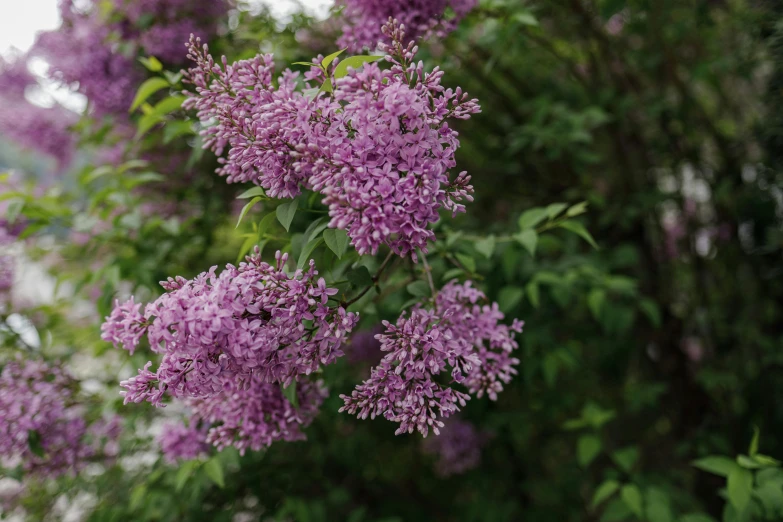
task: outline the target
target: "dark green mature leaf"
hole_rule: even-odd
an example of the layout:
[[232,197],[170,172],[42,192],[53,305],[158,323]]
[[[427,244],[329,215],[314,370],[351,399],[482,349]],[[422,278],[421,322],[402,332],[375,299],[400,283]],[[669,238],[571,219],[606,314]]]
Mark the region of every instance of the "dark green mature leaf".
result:
[[570,231],[578,235],[596,249],[600,249],[597,244],[591,235],[584,226],[584,225],[577,221],[568,220],[561,222],[558,226],[565,229]]
[[429,287],[427,283],[423,281],[416,281],[409,284],[406,288],[409,293],[414,296],[419,297],[429,297],[431,292]]
[[281,383],[280,387],[283,395],[297,410],[299,407],[298,397],[297,390],[297,382],[293,381],[289,386],[285,387]]
[[362,55],[358,56],[352,56],[340,61],[334,71],[334,78],[339,79],[345,77],[348,73],[348,68],[359,69],[362,65],[383,59],[385,56],[373,56]]
[[290,201],[292,202],[282,204],[276,208],[276,215],[278,220],[285,229],[287,231],[288,231],[298,208],[298,201],[296,200]]
[[638,459],[639,455],[639,451],[636,447],[630,446],[616,451],[611,454],[612,459],[624,472],[630,472]]
[[314,249],[323,242],[323,238],[318,237],[309,241],[303,248],[301,253],[297,264],[297,268],[304,269],[310,261],[311,257],[310,257]]
[[346,252],[350,241],[345,231],[337,229],[328,229],[323,231],[323,238],[327,245],[338,258],[342,258]]
[[204,470],[208,477],[221,489],[225,487],[225,479],[221,461],[217,457],[213,457],[205,463]]
[[130,113],[134,111],[151,96],[160,90],[169,87],[169,82],[162,78],[158,77],[153,77],[142,83],[138,90],[129,110]]
[[347,280],[357,289],[364,288],[373,285],[373,280],[368,268],[364,266],[360,266],[346,273]]
[[734,470],[738,467],[735,461],[729,458],[721,456],[708,456],[692,462],[693,466],[704,471],[717,475],[726,477]]
[[28,430],[28,445],[30,449],[33,454],[39,457],[43,457],[45,455],[45,451],[42,445],[41,441],[41,437],[39,432],[35,430]]
[[475,246],[476,250],[490,260],[495,250],[496,244],[496,239],[494,235],[490,235],[485,238],[477,241],[476,240]]
[[521,215],[518,222],[520,230],[524,231],[525,230],[534,228],[547,217],[547,210],[544,208],[534,208],[526,211]]
[[524,289],[516,286],[506,286],[500,290],[498,297],[498,304],[501,311],[508,314],[511,311],[520,303],[524,296]]
[[620,495],[623,501],[633,514],[640,519],[644,517],[643,501],[641,493],[638,487],[632,484],[628,484],[622,487]]
[[255,197],[243,207],[241,211],[235,228],[238,228],[244,218],[251,209],[259,202],[265,198],[259,197]]
[[598,506],[617,492],[621,486],[616,480],[607,480],[600,485],[595,492],[590,507],[592,511]]
[[175,478],[175,490],[178,492],[182,490],[189,479],[192,475],[195,470],[200,466],[200,462],[196,460],[192,460],[183,463],[179,469]]
[[457,253],[455,256],[459,262],[468,272],[473,273],[476,271],[476,264],[475,260],[471,257],[465,254]]
[[514,239],[530,253],[534,258],[538,242],[538,235],[536,231],[532,229],[528,229],[513,235]]
[[601,450],[602,444],[600,440],[597,436],[588,434],[589,435],[584,435],[578,439],[577,446],[577,461],[581,467],[586,467],[597,457]]

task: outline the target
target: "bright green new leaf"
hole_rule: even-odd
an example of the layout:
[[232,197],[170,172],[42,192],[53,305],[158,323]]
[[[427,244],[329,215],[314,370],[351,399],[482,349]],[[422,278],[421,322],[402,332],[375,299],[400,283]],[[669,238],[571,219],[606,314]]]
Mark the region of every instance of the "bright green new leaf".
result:
[[526,211],[521,215],[518,222],[520,230],[525,230],[534,228],[547,217],[547,210],[544,208],[534,208]]
[[160,115],[153,112],[143,116],[139,121],[137,125],[137,132],[133,139],[137,140],[140,138],[156,125],[165,119]]
[[569,206],[564,203],[554,203],[547,206],[546,209],[547,215],[550,220],[555,218]]
[[593,510],[606,500],[616,493],[620,489],[620,484],[614,480],[607,480],[599,486],[594,494],[590,507]]
[[589,435],[584,435],[577,440],[577,461],[581,467],[586,467],[597,457],[601,450],[602,444],[600,440],[597,436],[588,434]]
[[748,470],[738,466],[731,470],[727,478],[727,492],[729,501],[738,513],[742,513],[745,509],[750,501],[753,488],[753,474]]
[[489,236],[476,242],[474,246],[478,252],[482,254],[487,258],[491,258],[495,250],[496,244],[496,239],[494,235],[489,235]]
[[732,459],[721,456],[709,456],[692,462],[693,466],[704,471],[717,475],[726,477],[734,470],[739,467]]
[[148,57],[141,57],[137,60],[141,63],[150,71],[153,72],[160,72],[163,67],[162,63],[154,56]]
[[204,466],[204,469],[208,477],[220,488],[225,488],[225,483],[224,474],[221,462],[217,457],[213,457],[212,459],[208,460]]
[[327,56],[323,59],[321,63],[321,67],[324,69],[328,68],[331,63],[344,52],[345,52],[346,48],[341,50],[337,51]]
[[235,199],[247,199],[255,197],[262,197],[266,198],[265,190],[261,187],[254,187],[245,191]]
[[236,262],[237,265],[242,261],[256,242],[256,236],[250,233],[242,245],[238,254]]
[[758,453],[760,434],[760,430],[758,426],[754,426],[753,435],[749,448],[748,454],[753,457]]
[[570,218],[570,217],[574,217],[585,213],[588,205],[587,201],[583,201],[572,206],[566,211],[566,216]]
[[151,96],[160,90],[169,87],[169,82],[162,78],[158,77],[153,77],[142,83],[138,90],[130,108],[129,113],[134,111]]
[[277,207],[276,211],[276,215],[278,220],[285,229],[287,231],[288,231],[296,213],[298,206],[297,200],[294,200],[288,203],[285,203]]
[[582,238],[592,246],[596,249],[600,249],[590,233],[587,230],[581,223],[577,221],[568,220],[559,224],[559,227],[563,228],[572,232],[576,234]]
[[195,134],[193,127],[192,122],[188,121],[167,121],[163,130],[163,140],[164,144],[168,144],[176,138],[185,135],[191,135]]
[[359,56],[354,56],[346,58],[337,65],[334,71],[334,76],[337,80],[346,76],[349,68],[359,69],[362,65],[383,59],[385,56],[373,56],[361,55]]
[[533,26],[537,26],[539,25],[538,21],[532,13],[525,11],[521,11],[523,12],[518,12],[514,15],[513,20],[518,23],[522,25]]
[[514,239],[528,251],[530,255],[534,257],[538,242],[538,236],[537,232],[533,229],[528,229],[513,235]]
[[133,488],[130,496],[129,503],[129,507],[131,511],[135,511],[144,504],[143,502],[147,493],[147,488],[146,484],[140,484]]
[[338,258],[342,258],[346,252],[349,244],[349,238],[344,230],[332,229],[328,229],[323,231],[323,238],[330,250],[332,250]]
[[621,492],[621,497],[626,506],[630,509],[632,513],[642,520],[644,513],[642,496],[638,486],[631,484],[629,484],[622,487]]
[[241,211],[235,228],[238,228],[242,221],[246,215],[258,202],[262,201],[263,198],[259,197],[255,197],[243,207]]

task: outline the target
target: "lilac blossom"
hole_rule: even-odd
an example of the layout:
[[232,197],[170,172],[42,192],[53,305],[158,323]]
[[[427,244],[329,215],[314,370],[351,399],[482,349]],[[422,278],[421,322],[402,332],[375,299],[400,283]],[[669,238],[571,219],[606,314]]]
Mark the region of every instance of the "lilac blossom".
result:
[[174,463],[178,460],[191,460],[206,454],[209,450],[210,445],[206,442],[209,425],[202,422],[197,418],[193,418],[187,425],[183,422],[171,423],[165,425],[161,434],[158,439],[162,451],[165,459],[170,463]]
[[119,344],[130,350],[135,348],[141,335],[146,335],[152,350],[164,356],[156,372],[150,371],[151,361],[134,377],[122,382],[126,403],[147,401],[161,407],[164,393],[180,398],[211,398],[228,389],[243,389],[259,378],[261,382],[289,385],[303,375],[309,375],[343,355],[341,346],[359,319],[340,306],[328,306],[329,298],[337,293],[337,289],[328,288],[311,261],[308,270],[298,270],[290,275],[283,270],[288,256],[277,253],[275,266],[262,262],[258,250],[237,267],[229,265],[218,275],[215,267],[191,280],[178,277],[161,283],[167,293],[145,307],[143,315],[138,313],[137,304],[129,302],[106,318],[102,339]]
[[437,69],[425,73],[422,62],[415,63],[416,44],[403,45],[405,30],[394,20],[383,27],[393,45],[383,47],[392,68],[382,69],[375,63],[367,64],[359,71],[350,69],[346,77],[325,79],[317,66],[305,74],[305,87],[328,81],[334,86],[331,95],[322,93],[313,97],[297,90],[298,73],[285,70],[275,86],[273,56],[266,55],[228,65],[224,57],[222,66],[215,63],[198,39],[191,40],[189,57],[196,63],[185,78],[195,86],[195,93],[189,92],[184,107],[196,110],[203,125],[204,146],[219,155],[228,147],[228,157],[221,157],[218,172],[230,182],[252,182],[264,188],[271,197],[295,198],[304,187],[321,193],[329,209],[330,227],[345,230],[359,254],[375,254],[383,243],[399,255],[415,257],[416,248],[426,252],[428,243],[435,239],[429,225],[438,220],[441,208],[456,213],[466,210],[460,201],[472,201],[470,179],[464,171],[451,180],[448,172],[456,166],[454,155],[459,146],[458,134],[449,125],[449,120],[466,119],[480,111],[478,104],[459,88],[449,90],[440,84],[444,73]]
[[481,460],[481,451],[488,438],[487,434],[481,432],[472,424],[457,418],[449,418],[438,437],[427,438],[422,441],[422,450],[426,453],[436,456],[435,472],[442,477],[446,477],[463,473],[478,466]]
[[228,384],[225,391],[214,396],[188,401],[196,416],[207,420],[211,425],[206,440],[221,450],[229,446],[234,447],[243,455],[247,449],[258,451],[269,446],[276,441],[294,441],[306,439],[301,429],[309,425],[316,415],[327,393],[321,381],[300,380],[295,389],[297,405],[292,404],[284,395],[279,384],[264,382],[258,375],[254,375],[242,385]]
[[396,19],[405,26],[411,38],[427,37],[431,32],[442,38],[455,29],[458,24],[476,5],[476,0],[402,0],[398,1],[376,0],[341,0],[337,3],[344,7],[342,14],[343,23],[342,34],[338,41],[339,48],[346,48],[352,52],[361,52],[364,48],[374,49],[379,42],[389,43],[388,36],[378,29],[390,18]]
[[54,477],[67,473],[74,473],[84,466],[87,460],[96,457],[109,439],[114,439],[118,436],[119,424],[115,421],[97,421],[90,425],[87,421],[82,407],[75,402],[78,385],[61,367],[40,361],[15,361],[7,362],[0,375],[0,458],[21,460],[24,471],[44,477]]
[[[487,297],[468,282],[463,284],[449,283],[437,294],[431,309],[419,304],[408,314],[403,313],[395,325],[385,322],[386,332],[378,336],[382,351],[387,352],[378,366],[372,368],[370,378],[357,386],[350,396],[341,395],[345,405],[339,409],[364,419],[382,415],[388,420],[399,423],[397,434],[418,430],[425,438],[431,428],[437,435],[443,424],[442,418],[450,417],[465,405],[471,394],[481,397],[486,393],[492,401],[517,372],[515,367],[520,361],[511,355],[518,346],[513,332],[521,332],[523,323],[515,319],[510,327],[499,322],[504,318],[496,303],[482,304]],[[462,385],[468,393],[443,384],[437,376],[450,370],[451,384]]]

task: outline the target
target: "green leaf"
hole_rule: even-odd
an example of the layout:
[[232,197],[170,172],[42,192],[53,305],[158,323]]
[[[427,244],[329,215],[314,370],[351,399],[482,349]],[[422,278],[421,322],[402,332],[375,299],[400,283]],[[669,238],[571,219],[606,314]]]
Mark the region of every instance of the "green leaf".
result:
[[520,244],[534,257],[537,246],[538,240],[538,235],[536,231],[532,229],[528,229],[513,235],[514,239]]
[[754,431],[752,439],[750,444],[748,453],[752,458],[758,453],[760,433],[758,426],[754,426]]
[[525,288],[525,292],[528,297],[528,299],[535,309],[540,306],[540,294],[538,284],[534,281],[532,281],[527,284]]
[[301,253],[297,264],[297,268],[304,269],[309,261],[312,253],[315,248],[323,242],[323,238],[317,237],[306,244]]
[[423,281],[415,281],[406,286],[406,290],[412,295],[418,297],[429,297],[431,293],[429,287],[427,283]]
[[464,275],[464,271],[460,268],[454,268],[449,270],[443,274],[442,281],[446,282],[454,279]]
[[292,381],[290,385],[286,387],[281,384],[281,391],[284,397],[297,409],[299,408],[297,389],[297,381]]
[[338,258],[342,258],[346,252],[350,241],[345,231],[337,229],[328,229],[323,231],[323,238],[327,246]]
[[544,208],[534,208],[526,211],[521,215],[518,222],[520,230],[532,229],[547,217],[547,210]]
[[649,522],[673,522],[674,519],[668,494],[664,491],[654,487],[650,487],[645,492],[646,520]]
[[660,310],[656,302],[650,299],[644,298],[639,303],[639,307],[641,311],[645,314],[650,321],[652,325],[658,328],[660,327],[662,322]]
[[533,26],[537,26],[539,25],[538,21],[532,13],[525,11],[516,12],[513,17],[514,21],[522,25]]
[[384,56],[373,56],[361,55],[359,56],[354,56],[346,58],[339,63],[335,68],[334,73],[334,78],[339,79],[345,77],[348,73],[348,68],[358,69],[364,64],[380,60],[384,58]]
[[471,257],[465,254],[457,253],[455,256],[459,262],[468,272],[473,273],[476,271],[476,265],[475,260]]
[[245,191],[235,199],[246,199],[256,197],[262,197],[266,198],[265,190],[261,187],[254,187]]
[[757,454],[752,457],[754,461],[755,461],[764,467],[781,467],[781,461],[768,456],[757,453]]
[[235,229],[238,228],[244,218],[249,211],[251,209],[259,202],[264,198],[259,197],[255,197],[243,207],[240,213]]
[[344,52],[345,52],[346,48],[341,50],[337,51],[325,57],[322,61],[320,65],[324,69],[328,68],[331,63]]
[[225,487],[225,483],[224,474],[221,462],[217,457],[214,457],[208,460],[204,466],[204,469],[208,477],[221,489]]
[[753,486],[753,474],[748,470],[737,466],[731,470],[727,478],[727,492],[729,501],[738,513],[742,513],[750,502]]
[[563,203],[554,203],[546,206],[546,211],[547,215],[550,220],[555,218],[569,206]]
[[183,103],[186,99],[186,97],[179,95],[175,96],[171,96],[164,99],[157,103],[153,108],[153,113],[162,116],[166,115],[172,112],[181,108]]
[[602,446],[600,439],[597,436],[588,434],[589,435],[584,435],[578,439],[577,446],[577,461],[581,467],[586,467],[597,457],[601,450]]
[[364,288],[373,285],[374,282],[367,267],[363,266],[360,266],[346,273],[347,280],[356,288]]
[[266,233],[271,226],[275,223],[276,219],[276,212],[270,212],[261,219],[258,224],[258,237],[260,238],[266,235]]
[[176,138],[185,135],[191,135],[195,134],[191,121],[168,121],[165,125],[163,131],[163,143],[168,144]]
[[158,91],[169,86],[169,82],[162,78],[158,77],[153,77],[142,83],[138,90],[130,108],[128,112],[132,112],[135,110],[151,96]]
[[495,250],[496,244],[496,239],[494,235],[489,235],[489,236],[476,242],[474,246],[478,252],[484,255],[487,259],[491,258]]
[[281,205],[277,207],[276,212],[277,218],[286,231],[288,231],[296,213],[298,207],[298,203],[297,199],[292,201]]
[[521,301],[524,296],[524,289],[516,286],[506,286],[499,291],[498,298],[498,303],[500,310],[504,313],[508,313],[514,309]]
[[129,501],[129,508],[131,511],[135,511],[143,505],[144,498],[147,494],[147,488],[146,484],[141,484],[135,487],[134,487],[131,493]]
[[756,460],[745,455],[739,455],[735,458],[738,465],[746,469],[760,469],[766,467],[756,461]]
[[590,505],[591,510],[593,510],[606,500],[616,493],[620,489],[620,484],[614,480],[606,480],[597,488]]
[[629,484],[622,487],[621,492],[621,497],[626,506],[630,509],[633,514],[642,520],[644,513],[642,496],[638,486],[631,484]]
[[327,78],[318,90],[316,94],[322,92],[333,92],[332,80]]
[[574,217],[585,213],[587,208],[588,202],[584,201],[571,206],[566,212],[566,216],[570,218],[570,217]]
[[148,57],[141,57],[137,60],[141,63],[150,71],[153,72],[160,72],[163,67],[162,63],[154,56]]
[[578,235],[596,249],[600,249],[597,244],[591,235],[584,226],[583,224],[577,221],[568,220],[559,224],[558,226],[565,229],[570,231]]
[[734,461],[729,458],[721,456],[709,456],[692,462],[693,466],[704,471],[717,475],[726,477],[739,466]]
[[192,460],[183,463],[179,469],[175,478],[175,490],[178,492],[182,490],[184,486],[195,470],[200,464],[197,460]]
[[681,516],[677,522],[716,522],[714,518],[713,518],[708,515],[700,513],[692,513]]
[[163,121],[163,117],[159,115],[154,113],[150,113],[145,115],[139,119],[137,126],[137,132],[133,139],[137,140],[145,134],[156,125]]
[[589,294],[587,298],[587,303],[591,313],[596,320],[600,320],[602,308],[606,298],[606,294],[604,290],[600,289],[593,289]]
[[310,223],[304,234],[305,241],[307,242],[311,241],[323,231],[327,226],[326,217],[321,217]]
[[315,63],[307,62],[293,62],[292,65],[302,65],[312,67],[319,67],[319,65]]
[[625,472],[629,473],[638,459],[639,455],[638,449],[632,446],[630,446],[616,451],[611,454],[612,460]]
[[249,235],[244,242],[241,247],[238,255],[236,263],[237,265],[243,260],[250,250],[256,243],[256,239],[255,235]]
[[33,454],[39,457],[44,457],[45,451],[42,445],[41,441],[41,437],[38,431],[34,430],[28,430],[28,445],[30,449]]

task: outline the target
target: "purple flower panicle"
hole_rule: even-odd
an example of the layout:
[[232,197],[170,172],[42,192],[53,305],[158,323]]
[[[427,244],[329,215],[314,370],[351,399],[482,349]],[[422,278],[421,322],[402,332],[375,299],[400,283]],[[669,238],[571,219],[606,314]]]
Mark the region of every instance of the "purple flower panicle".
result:
[[480,432],[473,424],[457,418],[452,418],[445,422],[439,436],[427,438],[422,441],[422,450],[426,453],[437,457],[435,464],[435,472],[442,477],[446,477],[463,473],[478,466],[481,460],[481,451],[488,438],[488,434]]
[[[431,428],[437,435],[444,424],[440,419],[450,417],[465,405],[471,394],[481,397],[486,394],[493,400],[517,372],[515,367],[520,361],[511,355],[518,346],[513,332],[521,332],[523,323],[515,319],[510,327],[499,322],[504,318],[496,303],[479,304],[487,298],[468,281],[464,284],[450,283],[439,292],[432,308],[417,305],[409,315],[403,314],[394,325],[384,321],[385,333],[378,336],[382,351],[387,352],[380,364],[372,369],[370,378],[357,386],[350,396],[341,395],[345,405],[339,409],[364,419],[380,416],[399,424],[396,434],[411,433],[417,429],[425,438]],[[451,383],[460,384],[467,389],[467,393],[441,383],[436,377],[450,371]]]
[[174,463],[178,460],[191,460],[199,457],[207,453],[210,447],[206,441],[208,429],[208,425],[202,422],[197,418],[192,418],[188,424],[180,422],[166,424],[158,440],[165,459],[170,463]]

